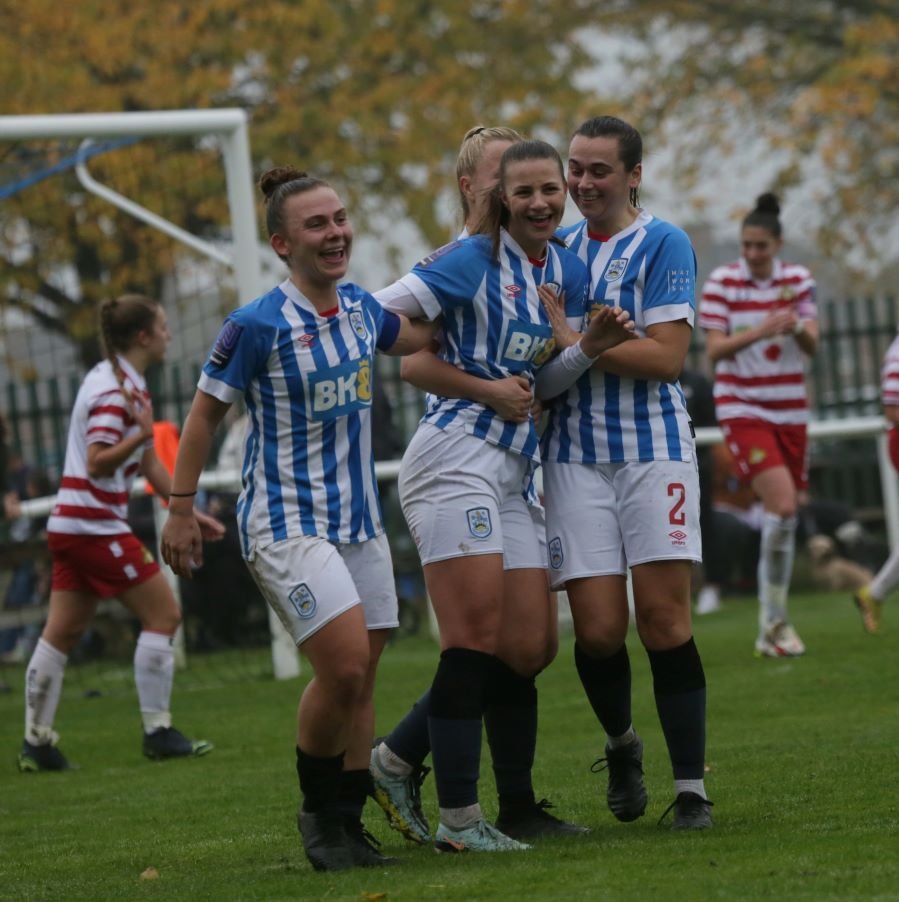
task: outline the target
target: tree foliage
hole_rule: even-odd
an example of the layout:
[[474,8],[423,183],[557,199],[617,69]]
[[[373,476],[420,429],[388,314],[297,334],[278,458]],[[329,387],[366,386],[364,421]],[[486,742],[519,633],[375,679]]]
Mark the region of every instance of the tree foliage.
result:
[[[460,136],[471,124],[504,122],[528,131],[539,128],[565,132],[585,94],[570,88],[576,74],[590,64],[590,54],[571,39],[576,26],[562,0],[475,0],[447,5],[417,0],[278,0],[264,4],[219,0],[187,4],[174,0],[137,4],[93,2],[62,4],[36,0],[25,6],[6,4],[0,9],[0,76],[9,98],[6,113],[120,111],[240,105],[251,111],[253,156],[260,169],[276,163],[293,163],[332,180],[344,193],[357,224],[411,218],[431,245],[442,243],[448,234],[436,200],[446,190]],[[6,302],[32,310],[43,323],[85,338],[85,356],[91,357],[92,313],[97,299],[112,291],[154,284],[141,261],[166,256],[168,243],[70,184],[63,202],[36,202],[44,185],[21,191],[5,204],[0,250],[7,256],[3,279]],[[212,228],[216,215],[196,215],[210,187],[223,198],[223,186],[195,185],[185,156],[195,150],[183,145],[167,158],[148,161],[126,193],[153,209],[159,208],[153,193],[165,169],[189,173],[166,212],[174,221]],[[111,155],[92,162],[91,168],[101,180],[123,179]],[[0,150],[5,182],[18,163]]]
[[[449,229],[441,208],[461,134],[474,123],[504,123],[563,142],[575,122],[597,112],[619,112],[639,125],[654,147],[669,139],[680,146],[685,193],[702,199],[702,172],[712,148],[724,154],[756,134],[765,138],[778,165],[775,188],[796,189],[813,177],[825,186],[818,196],[825,242],[870,240],[893,214],[899,149],[896,0],[794,0],[787,8],[745,0],[466,0],[273,0],[261,5],[239,0],[155,0],[151,3],[91,0],[68,4],[39,0],[24,5],[0,0],[0,77],[9,114],[115,111],[242,106],[250,112],[253,157],[259,170],[276,163],[294,163],[333,180],[346,198],[358,227],[382,227],[386,254],[392,241],[387,223],[409,219],[430,245],[442,243]],[[5,199],[0,227],[0,301],[30,310],[46,328],[58,328],[82,341],[85,360],[93,356],[93,309],[100,297],[125,288],[155,289],[172,244],[81,191],[70,179],[64,194],[53,200],[43,182]],[[136,146],[125,175],[111,153],[90,165],[100,180],[126,181],[128,195],[157,210],[159,178],[180,184],[163,212],[178,223],[216,235],[224,207],[224,187],[211,166],[197,174],[196,159],[209,149],[181,139],[161,159]],[[601,83],[590,77],[598,54],[605,53],[604,34],[625,38],[625,76]],[[23,165],[15,149],[0,147],[0,181],[10,184]]]
[[787,194],[794,191],[815,207],[818,245],[823,252],[843,255],[853,245],[868,261],[884,256],[883,235],[895,226],[899,172],[899,7],[894,0],[792,0],[787,4],[740,0],[634,0],[610,4],[602,22],[634,38],[625,57],[638,82],[629,97],[636,120],[648,129],[664,129],[665,138],[679,148],[678,170],[686,189],[698,204],[703,200],[702,182],[711,165],[733,165],[735,186],[742,180],[746,146],[761,137],[775,171],[771,187]]

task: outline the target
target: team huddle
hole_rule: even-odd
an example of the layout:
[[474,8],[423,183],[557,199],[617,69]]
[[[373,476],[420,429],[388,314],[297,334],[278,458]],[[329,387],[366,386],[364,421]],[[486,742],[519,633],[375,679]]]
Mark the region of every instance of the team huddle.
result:
[[[237,517],[242,552],[254,581],[314,670],[297,710],[296,761],[301,797],[297,820],[305,854],[318,871],[390,864],[363,826],[363,806],[371,796],[406,839],[447,853],[526,850],[543,836],[579,837],[589,829],[552,814],[531,781],[537,743],[538,674],[554,660],[559,644],[555,590],[566,590],[574,625],[576,670],[600,727],[593,771],[606,773],[607,808],[623,823],[642,817],[650,803],[643,778],[644,747],[631,716],[631,668],[626,641],[631,614],[650,663],[654,697],[672,768],[671,825],[676,829],[710,829],[712,804],[705,789],[706,682],[691,623],[691,571],[701,558],[698,476],[692,427],[679,379],[694,330],[697,263],[686,232],[641,208],[642,138],[620,118],[587,119],[572,136],[566,165],[554,147],[502,127],[475,127],[465,135],[456,165],[464,227],[458,239],[428,255],[395,283],[374,293],[344,281],[354,240],[348,214],[335,189],[319,178],[291,168],[272,169],[261,180],[271,246],[289,269],[284,282],[229,315],[202,370],[171,480],[155,459],[148,431],[153,412],[141,374],[168,344],[164,320],[133,317],[120,336],[105,332],[109,357],[84,383],[84,417],[74,417],[59,505],[50,524],[54,569],[50,620],[29,667],[22,770],[66,768],[53,726],[65,657],[103,597],[118,596],[142,618],[135,669],[145,729],[144,752],[153,757],[195,756],[211,749],[170,727],[171,638],[179,619],[156,565],[138,559],[121,507],[139,468],[171,506],[161,541],[164,561],[184,577],[203,563],[203,540],[219,536],[222,525],[195,511],[193,499],[218,426],[233,403],[244,402],[248,416]],[[801,361],[816,345],[814,284],[806,271],[777,261],[780,235],[776,211],[744,222],[742,270],[715,272],[704,293],[700,320],[722,377],[715,390],[729,444],[765,504],[758,654],[799,655],[805,649],[785,615],[797,495],[805,486],[805,400]],[[377,665],[399,616],[393,571],[374,471],[371,407],[376,352],[403,356],[402,377],[427,393],[424,414],[404,454],[397,488],[439,627],[440,653],[434,677],[403,719],[373,746]],[[478,785],[482,735],[486,730],[500,808],[493,824],[480,811]],[[127,562],[129,573],[87,582],[78,569],[88,546],[111,574]],[[421,788],[430,754],[439,812],[433,829],[422,809]],[[560,227],[568,196],[583,216],[573,227]],[[759,361],[786,369],[760,381]]]

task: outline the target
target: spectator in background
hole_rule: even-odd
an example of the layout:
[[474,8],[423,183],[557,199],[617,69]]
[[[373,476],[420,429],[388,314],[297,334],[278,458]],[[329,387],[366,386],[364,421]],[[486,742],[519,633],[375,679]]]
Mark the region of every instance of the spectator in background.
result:
[[[8,538],[11,543],[20,544],[39,541],[45,534],[46,517],[32,518],[19,515],[18,504],[23,501],[48,495],[52,492],[50,481],[44,472],[28,466],[19,454],[13,453],[8,458],[7,485],[11,501],[10,512],[15,514],[8,526]],[[35,554],[14,564],[4,596],[3,610],[15,610],[43,602],[46,597],[48,585],[46,568],[41,554]],[[17,626],[0,632],[0,658],[7,661],[23,662],[29,655],[36,637],[37,627]]]
[[818,338],[815,283],[807,267],[780,261],[778,254],[783,244],[779,202],[774,194],[762,194],[741,225],[741,258],[714,270],[703,288],[699,323],[705,331],[708,356],[715,365],[715,398],[717,415],[729,447],[764,508],[758,578],[759,624],[754,653],[764,657],[804,655],[805,646],[787,616],[787,597],[792,576],[799,496],[807,487],[807,431],[808,409],[804,370],[805,357],[815,354]]
[[[864,630],[872,634],[880,631],[883,601],[899,582],[899,548],[896,548],[871,581],[855,593],[854,601],[860,613]],[[895,468],[899,471],[899,334],[889,346],[883,362],[881,377],[883,413],[889,425],[888,436],[890,458]]]

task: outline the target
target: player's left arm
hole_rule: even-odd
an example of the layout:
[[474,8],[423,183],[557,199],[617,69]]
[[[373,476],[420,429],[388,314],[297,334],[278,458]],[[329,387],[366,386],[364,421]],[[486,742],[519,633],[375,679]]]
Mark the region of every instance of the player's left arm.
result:
[[655,323],[646,327],[646,336],[623,342],[608,350],[597,359],[594,366],[604,371],[629,378],[671,382],[676,381],[684,365],[692,336],[692,328],[686,319]]
[[411,319],[402,314],[393,313],[385,309],[384,313],[385,321],[378,340],[378,350],[391,356],[402,356],[412,354],[430,347],[441,326],[441,319],[429,321],[422,318]]

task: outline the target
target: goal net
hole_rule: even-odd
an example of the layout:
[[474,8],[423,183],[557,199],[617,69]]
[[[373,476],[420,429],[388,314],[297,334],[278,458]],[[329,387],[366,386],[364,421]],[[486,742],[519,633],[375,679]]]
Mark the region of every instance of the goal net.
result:
[[[173,336],[165,364],[148,374],[156,419],[183,424],[203,361],[227,312],[260,292],[262,276],[245,116],[240,109],[123,114],[0,117],[0,270],[0,413],[4,419],[9,474],[30,515],[8,523],[2,539],[0,630],[0,667],[13,668],[27,658],[46,612],[48,559],[41,535],[41,487],[54,487],[62,471],[69,412],[82,376],[100,355],[96,325],[97,304],[105,298],[133,290],[162,300]],[[213,485],[202,499],[230,525],[225,543],[207,546],[207,566],[188,584],[163,569],[182,599],[184,616],[182,658],[205,664],[187,671],[231,679],[266,673],[287,677],[298,672],[295,649],[277,622],[273,622],[239,555],[232,514],[237,483]],[[130,685],[135,624],[123,607],[106,603],[73,658],[72,680],[102,690],[118,680]],[[157,501],[139,492],[131,504],[131,525],[149,547],[156,548]]]

